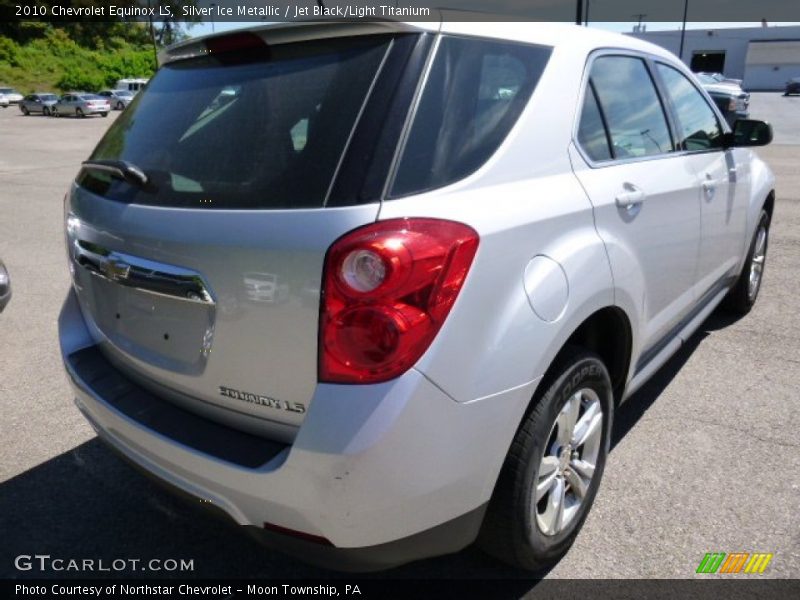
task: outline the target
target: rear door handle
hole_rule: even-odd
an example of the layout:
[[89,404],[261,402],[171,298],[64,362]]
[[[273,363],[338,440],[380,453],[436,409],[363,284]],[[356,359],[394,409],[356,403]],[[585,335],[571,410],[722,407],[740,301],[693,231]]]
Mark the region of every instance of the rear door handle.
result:
[[710,200],[714,198],[716,187],[717,182],[713,180],[710,174],[706,174],[706,178],[701,185],[704,195]]
[[638,212],[646,196],[645,192],[633,184],[627,182],[622,185],[625,191],[616,195],[615,200],[618,207],[625,210],[629,213],[633,213]]

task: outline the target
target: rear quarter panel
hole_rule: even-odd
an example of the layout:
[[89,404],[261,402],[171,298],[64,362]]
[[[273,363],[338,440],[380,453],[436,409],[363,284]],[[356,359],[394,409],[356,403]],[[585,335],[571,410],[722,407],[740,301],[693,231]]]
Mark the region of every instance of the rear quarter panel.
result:
[[[512,132],[491,159],[469,178],[437,191],[383,203],[379,219],[422,216],[454,220],[471,225],[480,235],[480,243],[472,268],[449,317],[426,354],[420,359],[417,368],[458,402],[469,402],[529,383],[542,376],[563,344],[580,324],[595,311],[614,303],[613,283],[605,249],[595,229],[591,204],[571,170],[568,150],[585,50],[557,46],[530,102]],[[566,276],[568,291],[566,303],[557,319],[547,322],[535,314],[524,285],[526,267],[535,256],[546,256],[558,263]],[[533,289],[532,297],[547,300],[548,289]]]

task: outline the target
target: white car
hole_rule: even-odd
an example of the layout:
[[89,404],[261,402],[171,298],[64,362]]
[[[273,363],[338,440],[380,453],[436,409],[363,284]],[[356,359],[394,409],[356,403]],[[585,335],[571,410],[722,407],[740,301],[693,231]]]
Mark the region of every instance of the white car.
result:
[[17,104],[23,100],[23,95],[18,92],[12,87],[6,87],[0,86],[0,96],[5,96],[8,103],[11,104]]
[[[693,75],[671,52],[634,38],[574,26],[530,23],[361,23],[272,25],[191,40],[161,52],[161,68],[84,163],[65,200],[66,239],[73,282],[59,320],[61,351],[79,408],[106,443],[153,476],[219,510],[273,546],[312,562],[350,569],[376,569],[459,550],[477,540],[485,549],[518,567],[538,570],[559,560],[574,542],[595,498],[608,456],[614,412],[670,358],[719,304],[742,315],[754,305],[761,285],[775,195],[773,173],[751,148],[771,142],[772,130],[765,122],[740,120],[733,132]],[[239,298],[228,311],[225,298]]]

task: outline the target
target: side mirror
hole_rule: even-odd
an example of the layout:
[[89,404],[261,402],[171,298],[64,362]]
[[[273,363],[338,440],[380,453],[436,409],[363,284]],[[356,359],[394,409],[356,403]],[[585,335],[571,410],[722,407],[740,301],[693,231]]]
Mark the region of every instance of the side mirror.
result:
[[733,129],[732,138],[730,146],[737,147],[746,147],[765,146],[771,143],[773,139],[773,130],[771,124],[764,121],[748,119],[740,119],[735,122]]

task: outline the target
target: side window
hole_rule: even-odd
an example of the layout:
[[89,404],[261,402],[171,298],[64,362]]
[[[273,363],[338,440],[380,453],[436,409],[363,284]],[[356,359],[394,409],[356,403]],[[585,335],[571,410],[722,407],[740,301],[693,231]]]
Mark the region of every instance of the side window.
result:
[[614,158],[620,159],[650,156],[671,152],[673,148],[665,114],[646,64],[642,59],[628,56],[601,56],[594,61],[590,74],[590,81],[594,87],[600,107],[606,119]]
[[495,153],[515,124],[528,102],[549,59],[552,49],[538,46],[448,36],[442,38],[415,116],[390,195],[398,197],[442,187],[464,178],[476,171]]
[[586,89],[578,133],[578,141],[580,145],[590,158],[594,161],[608,160],[612,158],[610,145],[605,126],[599,108],[593,86],[589,84]]
[[687,77],[672,67],[659,63],[657,67],[660,75],[664,81],[667,93],[677,113],[679,148],[690,151],[701,151],[723,147],[723,132],[714,112],[702,95]]

